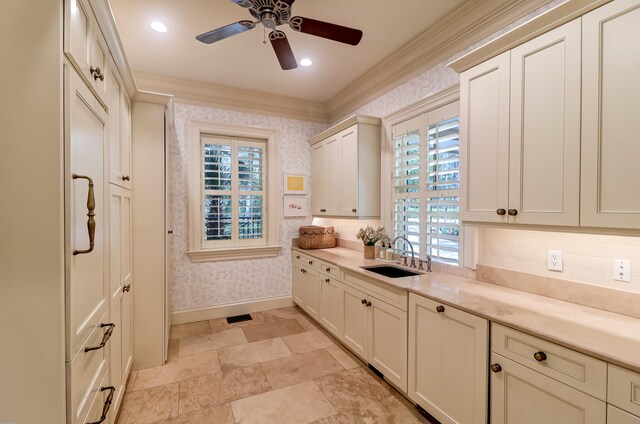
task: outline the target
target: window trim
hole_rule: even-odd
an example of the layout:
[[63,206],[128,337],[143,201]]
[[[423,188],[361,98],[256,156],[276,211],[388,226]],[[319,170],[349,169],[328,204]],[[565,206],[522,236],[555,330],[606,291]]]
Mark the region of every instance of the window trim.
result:
[[[189,120],[189,248],[188,255],[193,262],[223,261],[241,259],[273,257],[278,255],[281,250],[279,235],[280,213],[277,198],[279,189],[278,184],[279,166],[278,159],[279,155],[276,137],[276,130],[263,128],[238,126],[205,121]],[[235,246],[211,248],[203,246],[202,233],[202,207],[201,182],[202,160],[201,143],[203,134],[266,140],[266,147],[267,173],[265,181],[265,215],[267,222],[265,229],[266,244],[257,246]]]

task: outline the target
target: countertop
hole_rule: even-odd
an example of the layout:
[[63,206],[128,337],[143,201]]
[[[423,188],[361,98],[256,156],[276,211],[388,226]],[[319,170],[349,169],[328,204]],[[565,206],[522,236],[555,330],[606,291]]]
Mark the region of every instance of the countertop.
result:
[[640,373],[640,319],[593,308],[441,272],[426,273],[416,276],[391,279],[361,268],[365,266],[388,264],[384,261],[363,259],[363,253],[341,248],[306,250],[293,247],[294,250],[338,266],[360,276],[438,301],[492,321],[562,345],[634,371]]

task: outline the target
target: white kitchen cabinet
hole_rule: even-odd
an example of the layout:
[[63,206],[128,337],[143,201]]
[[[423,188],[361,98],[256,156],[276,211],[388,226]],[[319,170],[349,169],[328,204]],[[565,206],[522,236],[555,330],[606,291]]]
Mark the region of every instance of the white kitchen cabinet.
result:
[[107,96],[108,85],[106,76],[109,66],[109,52],[106,41],[94,15],[88,0],[65,0],[64,5],[65,20],[64,50],[69,59],[86,81],[94,90],[103,104],[106,105],[108,101]]
[[611,405],[607,405],[607,424],[640,424],[640,417],[630,414],[616,407]]
[[314,215],[354,217],[379,217],[380,189],[380,120],[376,118],[354,116],[311,139],[312,149],[312,179],[313,183],[312,196],[313,211]]
[[443,424],[466,423],[486,423],[488,418],[488,378],[489,324],[487,320],[414,294],[409,294],[409,351],[408,394],[410,398]]
[[108,87],[109,129],[109,182],[126,188],[131,190],[131,109],[130,100],[120,76],[114,63],[111,60],[107,79]]
[[640,197],[635,195],[640,179],[640,169],[637,165],[637,159],[640,154],[640,146],[637,142],[640,126],[638,115],[640,108],[640,87],[637,83],[640,67],[640,0],[616,0],[582,16],[583,41],[582,46],[582,176],[580,217],[582,226],[640,229]]
[[338,279],[332,277],[326,274],[322,270],[318,277],[319,281],[319,297],[318,320],[320,324],[337,337],[339,338],[342,332],[344,320],[342,304],[343,300],[343,286]]
[[65,78],[68,89],[65,103],[69,172],[67,180],[66,196],[70,206],[67,219],[70,232],[67,261],[67,361],[73,358],[97,325],[102,324],[101,319],[109,307],[109,289],[108,274],[106,266],[108,262],[107,235],[108,224],[105,203],[105,176],[104,159],[107,149],[107,115],[87,86],[74,70],[67,67]]
[[110,383],[116,390],[113,400],[113,408],[117,411],[121,402],[132,363],[132,313],[131,290],[132,286],[131,223],[131,191],[110,183],[110,287],[111,321],[115,326],[110,343]]
[[550,225],[579,225],[580,143],[580,103],[581,41],[580,20],[574,20],[477,66],[461,74],[461,106],[462,218],[468,221]]
[[342,303],[344,320],[343,325],[343,332],[340,338],[353,352],[366,362],[368,362],[368,310],[366,307],[366,297],[365,293],[350,286],[346,285],[343,288],[343,299]]
[[319,298],[319,287],[317,265],[317,260],[295,252],[293,254],[293,282],[294,302],[315,319],[318,320]]
[[607,397],[608,402],[616,407],[634,415],[636,420],[640,420],[640,374],[631,371],[608,363],[608,374]]

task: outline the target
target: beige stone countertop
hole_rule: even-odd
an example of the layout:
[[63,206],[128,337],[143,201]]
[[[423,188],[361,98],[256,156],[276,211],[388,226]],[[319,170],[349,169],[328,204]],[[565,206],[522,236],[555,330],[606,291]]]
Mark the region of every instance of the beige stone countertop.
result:
[[492,321],[517,329],[635,371],[640,373],[640,319],[597,309],[496,285],[441,272],[426,273],[416,276],[393,279],[359,268],[364,266],[390,264],[380,260],[364,260],[363,253],[341,248],[305,250],[294,247],[294,250],[339,266],[361,276],[421,295],[458,308]]

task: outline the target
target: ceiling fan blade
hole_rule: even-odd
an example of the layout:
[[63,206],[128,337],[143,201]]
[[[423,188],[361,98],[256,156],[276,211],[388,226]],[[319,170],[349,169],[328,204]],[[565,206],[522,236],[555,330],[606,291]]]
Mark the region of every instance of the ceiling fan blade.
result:
[[244,20],[239,22],[228,25],[196,36],[197,40],[207,44],[210,44],[227,38],[250,30],[255,28],[255,23],[251,21]]
[[288,4],[290,8],[292,5],[295,1],[296,0],[294,0],[280,0]]
[[283,70],[288,70],[297,68],[297,62],[291,48],[285,33],[278,30],[276,30],[270,33],[269,38],[279,62]]
[[293,30],[312,35],[321,37],[350,45],[358,45],[363,35],[362,31],[355,29],[338,25],[303,17],[294,17],[290,19],[289,24]]
[[253,8],[253,2],[250,0],[232,0],[232,2],[242,7],[250,9],[252,6]]

